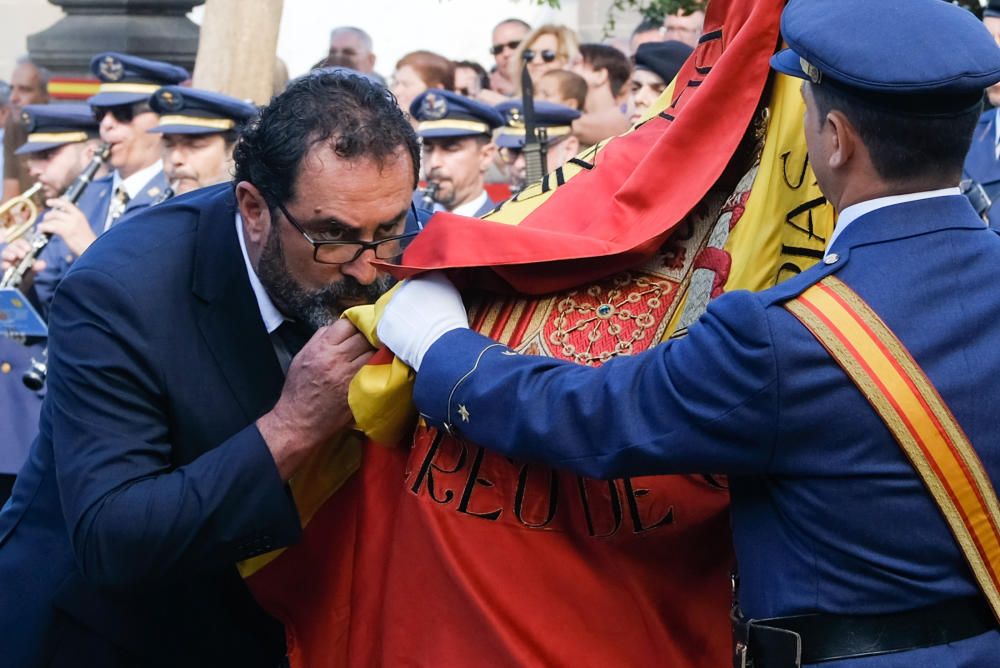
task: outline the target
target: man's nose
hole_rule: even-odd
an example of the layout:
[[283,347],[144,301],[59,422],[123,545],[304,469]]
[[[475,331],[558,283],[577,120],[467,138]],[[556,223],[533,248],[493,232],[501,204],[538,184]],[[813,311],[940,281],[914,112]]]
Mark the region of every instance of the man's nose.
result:
[[366,249],[358,258],[341,266],[341,273],[352,277],[363,285],[370,285],[377,279],[377,271],[375,267],[372,263],[376,257],[373,249]]

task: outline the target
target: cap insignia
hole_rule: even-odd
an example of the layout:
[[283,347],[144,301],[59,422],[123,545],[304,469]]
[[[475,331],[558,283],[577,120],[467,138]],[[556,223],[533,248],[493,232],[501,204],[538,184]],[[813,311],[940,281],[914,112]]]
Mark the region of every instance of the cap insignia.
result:
[[523,115],[521,109],[517,107],[512,107],[506,111],[506,124],[511,127],[520,128],[525,126]]
[[23,126],[29,131],[32,129],[32,117],[30,113],[26,111],[22,111],[20,118]]
[[430,121],[443,119],[447,115],[448,111],[447,101],[443,98],[433,93],[429,93],[424,98],[421,104],[421,114],[424,120],[430,120]]
[[814,84],[819,84],[822,79],[822,72],[814,65],[809,62],[800,56],[800,66],[805,74],[809,77],[810,81]]
[[105,56],[102,60],[99,67],[99,71],[102,77],[108,81],[112,82],[117,81],[123,78],[125,70],[123,63],[118,59],[112,56]]
[[183,106],[183,98],[169,90],[161,90],[157,95],[159,101],[161,106],[165,111],[172,112],[179,111]]

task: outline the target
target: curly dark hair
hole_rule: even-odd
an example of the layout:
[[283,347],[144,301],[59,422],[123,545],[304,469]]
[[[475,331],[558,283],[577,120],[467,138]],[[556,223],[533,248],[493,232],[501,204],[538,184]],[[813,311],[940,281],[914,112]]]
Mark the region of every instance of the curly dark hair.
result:
[[234,185],[242,181],[249,181],[260,191],[270,208],[294,198],[294,189],[301,162],[315,144],[327,143],[337,156],[346,160],[368,158],[376,160],[380,166],[403,150],[410,155],[413,166],[413,182],[415,188],[419,179],[420,149],[415,132],[399,108],[391,92],[362,76],[343,70],[321,70],[309,73],[291,82],[281,94],[275,97],[243,131],[234,149],[235,173]]

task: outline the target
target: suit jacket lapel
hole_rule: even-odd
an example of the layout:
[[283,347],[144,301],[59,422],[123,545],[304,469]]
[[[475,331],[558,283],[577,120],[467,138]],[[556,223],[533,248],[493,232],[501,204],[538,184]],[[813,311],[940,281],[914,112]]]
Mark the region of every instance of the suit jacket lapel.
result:
[[205,201],[198,224],[198,237],[194,261],[193,291],[199,300],[198,327],[248,420],[255,420],[272,407],[280,393],[284,378],[250,284],[235,227],[236,204],[231,184],[206,188]]

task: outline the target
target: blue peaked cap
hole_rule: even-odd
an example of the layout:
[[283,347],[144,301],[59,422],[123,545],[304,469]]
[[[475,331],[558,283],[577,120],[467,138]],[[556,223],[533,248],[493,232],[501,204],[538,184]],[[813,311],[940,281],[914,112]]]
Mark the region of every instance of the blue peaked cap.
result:
[[157,91],[150,100],[150,105],[153,111],[160,115],[159,125],[148,131],[155,133],[180,134],[206,134],[226,132],[244,124],[256,116],[257,108],[252,104],[233,97],[206,90],[173,86],[165,86]]
[[97,94],[86,100],[90,105],[98,107],[107,107],[131,104],[147,101],[161,86],[179,84],[191,77],[186,69],[164,62],[152,60],[115,52],[105,52],[95,56],[91,62],[91,71],[101,82]]
[[982,23],[969,11],[941,0],[790,0],[781,17],[781,33],[788,47],[771,57],[772,68],[785,74],[811,81],[815,85],[827,85],[875,104],[915,115],[958,113],[977,104],[985,88],[1000,81],[1000,49]]
[[[554,138],[570,134],[572,130],[572,122],[581,116],[580,112],[569,107],[551,102],[536,100],[534,104],[535,120],[536,126],[546,128],[549,137]],[[523,102],[519,99],[512,99],[499,104],[495,108],[505,120],[505,125],[499,130],[495,139],[495,144],[501,148],[522,148],[525,143],[525,130],[523,112]]]
[[82,142],[99,136],[99,125],[89,105],[81,103],[51,103],[53,104],[26,105],[22,111],[20,120],[27,131],[27,141],[15,151],[15,156],[45,151],[68,144]]
[[428,89],[416,97],[410,105],[410,115],[418,121],[417,134],[423,138],[456,137],[480,135],[491,136],[494,130],[504,124],[503,118],[493,107],[464,96],[441,89]]

